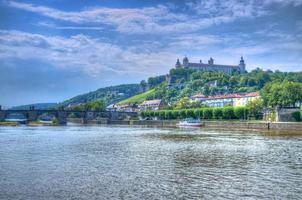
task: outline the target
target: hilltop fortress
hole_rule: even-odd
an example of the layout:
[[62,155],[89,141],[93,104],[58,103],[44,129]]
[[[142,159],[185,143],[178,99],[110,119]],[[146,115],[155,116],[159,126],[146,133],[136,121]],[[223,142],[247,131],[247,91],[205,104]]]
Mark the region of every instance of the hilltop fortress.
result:
[[177,61],[175,65],[175,68],[186,68],[198,70],[203,71],[214,71],[223,72],[229,74],[230,74],[235,71],[239,72],[241,74],[245,73],[245,68],[246,66],[242,56],[241,59],[239,63],[239,65],[228,65],[214,64],[214,59],[212,58],[209,59],[208,63],[203,63],[201,59],[199,63],[191,63],[187,57],[184,57],[182,64],[180,62],[178,58]]

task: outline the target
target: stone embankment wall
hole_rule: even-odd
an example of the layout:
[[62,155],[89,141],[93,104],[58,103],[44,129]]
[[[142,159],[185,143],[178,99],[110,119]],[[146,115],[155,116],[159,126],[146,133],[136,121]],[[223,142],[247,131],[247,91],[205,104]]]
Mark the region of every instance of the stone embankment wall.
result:
[[[244,121],[203,121],[203,123],[204,127],[208,128],[212,128],[235,129],[264,129],[269,130],[267,129],[276,130],[297,130],[302,131],[302,122],[264,122],[258,121],[260,122]],[[76,123],[99,124],[103,124],[124,125],[145,126],[168,127],[176,127],[178,122],[178,120],[144,120],[146,121],[135,120],[92,120],[84,122],[81,120],[73,119],[67,121]]]

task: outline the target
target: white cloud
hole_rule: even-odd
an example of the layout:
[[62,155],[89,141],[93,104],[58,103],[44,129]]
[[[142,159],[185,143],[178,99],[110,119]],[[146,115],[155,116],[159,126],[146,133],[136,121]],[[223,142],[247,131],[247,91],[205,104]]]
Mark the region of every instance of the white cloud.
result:
[[94,30],[103,31],[104,29],[104,28],[96,26],[57,26],[57,25],[53,23],[44,22],[40,22],[34,25],[41,26],[55,29],[64,30]]
[[163,74],[167,72],[177,55],[172,53],[168,53],[164,51],[149,53],[138,53],[131,49],[124,49],[116,45],[100,41],[100,40],[81,34],[66,38],[54,36],[48,36],[17,31],[10,31],[0,30],[0,58],[4,59],[5,58],[36,59],[42,60],[52,64],[58,67],[64,68],[68,70],[80,70],[92,76],[98,75],[105,72],[110,72],[114,74],[125,74],[129,73],[134,74],[146,74],[150,75],[159,74]]
[[[268,13],[267,7],[274,2],[285,4],[284,1],[272,0],[268,0],[263,3],[255,0],[250,1],[232,0],[227,1],[213,0],[203,1],[187,3],[187,12],[182,12],[174,6],[168,5],[158,5],[153,7],[133,8],[117,8],[97,7],[89,8],[85,10],[77,11],[64,11],[44,6],[37,6],[32,4],[16,2],[17,1],[8,1],[6,5],[16,8],[35,13],[55,19],[69,22],[77,24],[83,24],[103,28],[103,26],[108,26],[113,28],[120,32],[129,34],[172,33],[182,33],[193,32],[217,24],[232,22],[233,21],[240,18],[251,18],[263,15]],[[299,1],[297,0],[290,0],[294,5],[298,5]]]

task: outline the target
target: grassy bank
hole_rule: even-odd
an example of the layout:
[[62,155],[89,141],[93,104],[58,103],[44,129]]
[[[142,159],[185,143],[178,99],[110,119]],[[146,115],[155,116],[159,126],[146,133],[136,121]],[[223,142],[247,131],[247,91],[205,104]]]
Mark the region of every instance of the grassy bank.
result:
[[17,122],[0,122],[0,126],[17,126],[20,124]]
[[153,96],[155,92],[155,89],[152,89],[148,91],[134,96],[119,102],[118,104],[122,104],[137,103],[141,103],[147,99],[149,97]]

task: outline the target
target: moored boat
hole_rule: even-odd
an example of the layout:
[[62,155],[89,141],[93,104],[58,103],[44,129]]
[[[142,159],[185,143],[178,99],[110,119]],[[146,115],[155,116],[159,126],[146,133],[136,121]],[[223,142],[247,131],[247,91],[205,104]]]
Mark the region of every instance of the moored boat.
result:
[[187,119],[186,119],[182,121],[181,120],[178,124],[179,127],[198,127],[196,128],[201,127],[203,126],[202,122],[198,119],[189,118]]

